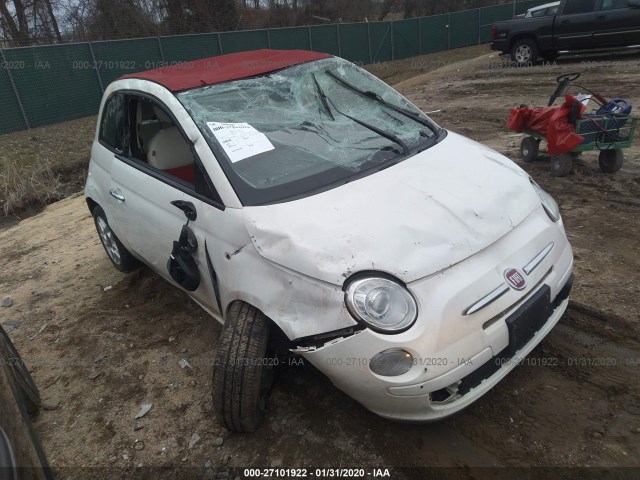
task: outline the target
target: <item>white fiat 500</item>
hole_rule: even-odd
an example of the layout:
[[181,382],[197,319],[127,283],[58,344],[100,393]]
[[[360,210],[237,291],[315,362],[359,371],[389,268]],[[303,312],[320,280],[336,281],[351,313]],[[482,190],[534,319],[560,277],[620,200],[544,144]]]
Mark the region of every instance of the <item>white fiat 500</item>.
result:
[[262,50],[221,56],[124,76],[107,87],[100,109],[85,194],[103,245],[114,266],[125,273],[144,263],[184,291],[224,325],[217,349],[213,374],[213,399],[218,420],[232,431],[254,431],[261,422],[275,367],[283,354],[302,356],[329,377],[335,385],[370,410],[386,418],[412,422],[440,419],[471,404],[494,386],[549,333],[565,311],[572,282],[573,258],[556,202],[513,162],[485,146],[443,129],[385,83],[343,59],[311,52]]

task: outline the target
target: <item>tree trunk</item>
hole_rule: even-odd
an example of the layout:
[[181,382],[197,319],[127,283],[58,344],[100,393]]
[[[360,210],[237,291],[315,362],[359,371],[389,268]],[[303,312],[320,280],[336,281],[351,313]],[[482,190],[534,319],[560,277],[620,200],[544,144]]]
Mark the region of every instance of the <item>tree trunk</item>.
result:
[[58,24],[56,19],[55,16],[52,5],[50,0],[44,0],[54,32],[58,42],[62,43],[62,39]]

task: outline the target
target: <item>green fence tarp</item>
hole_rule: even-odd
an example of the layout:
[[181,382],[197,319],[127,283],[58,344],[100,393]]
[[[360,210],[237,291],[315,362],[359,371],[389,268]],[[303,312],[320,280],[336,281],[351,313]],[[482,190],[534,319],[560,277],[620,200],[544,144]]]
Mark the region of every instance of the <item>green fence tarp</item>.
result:
[[0,134],[3,134],[26,129],[27,125],[24,122],[17,99],[15,95],[10,81],[9,74],[7,70],[10,69],[12,73],[19,68],[17,64],[15,66],[6,62],[5,68],[0,68],[0,105],[2,105],[2,112],[0,115]]
[[[33,47],[6,50],[5,54],[8,64],[22,64],[26,68],[16,69],[11,72],[30,126],[35,127],[95,114],[98,110],[102,92],[99,86],[95,65],[92,59],[89,43]],[[20,124],[24,123],[21,119]]]
[[340,46],[338,40],[338,29],[337,25],[322,25],[320,26],[314,26],[310,27],[312,47],[314,51],[335,55],[339,55]]
[[392,60],[392,53],[391,22],[372,22],[369,27],[370,29],[370,39],[372,55],[372,62],[383,62]]
[[420,20],[416,18],[414,19],[407,19],[394,22],[393,28],[394,59],[400,59],[421,55],[420,29]]
[[309,30],[305,27],[291,27],[293,28],[270,29],[269,33],[271,49],[288,50],[295,49],[310,50],[311,48]]
[[361,65],[370,63],[370,59],[368,35],[368,25],[365,23],[354,23],[350,24],[340,24],[338,29],[339,31],[341,57],[353,62]]
[[269,48],[269,36],[267,30],[256,30],[252,31],[228,32],[220,33],[223,54],[235,53],[243,51],[263,49]]
[[102,41],[92,43],[97,65],[104,87],[124,74],[160,67],[163,61],[160,48],[159,38],[152,38],[110,41]]
[[161,37],[160,39],[164,61],[169,64],[176,62],[182,62],[195,60],[208,57],[220,55],[220,47],[219,38],[217,33],[209,34],[195,34],[175,36]]
[[475,9],[467,11],[452,13],[451,15],[450,30],[450,48],[457,48],[479,44],[479,9]]
[[421,28],[421,48],[422,54],[433,53],[449,49],[449,15],[445,14],[446,15],[440,15],[420,18]]

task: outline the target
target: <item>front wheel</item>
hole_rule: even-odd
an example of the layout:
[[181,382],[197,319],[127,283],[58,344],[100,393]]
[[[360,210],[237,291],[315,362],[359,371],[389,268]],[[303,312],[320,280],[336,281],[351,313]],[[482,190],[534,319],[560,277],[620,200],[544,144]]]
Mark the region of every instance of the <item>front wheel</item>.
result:
[[551,169],[551,174],[556,177],[563,177],[568,175],[572,173],[573,169],[573,160],[572,155],[568,154],[561,154],[552,156],[550,165]]
[[110,260],[116,269],[126,273],[135,270],[140,266],[140,262],[126,249],[111,229],[107,220],[105,212],[100,206],[96,206],[92,212],[96,228],[98,232],[100,240]]
[[538,59],[539,53],[537,45],[534,40],[526,38],[518,41],[512,46],[511,53],[511,57],[512,61],[521,66],[530,65]]
[[257,430],[263,419],[267,401],[273,381],[274,358],[267,358],[267,349],[270,333],[270,321],[261,311],[250,305],[237,300],[230,307],[219,341],[213,370],[213,405],[218,422],[231,431],[240,432],[253,432]]
[[614,173],[618,171],[622,168],[624,161],[624,154],[622,150],[618,149],[612,150],[601,150],[599,157],[599,162],[600,168],[603,173]]

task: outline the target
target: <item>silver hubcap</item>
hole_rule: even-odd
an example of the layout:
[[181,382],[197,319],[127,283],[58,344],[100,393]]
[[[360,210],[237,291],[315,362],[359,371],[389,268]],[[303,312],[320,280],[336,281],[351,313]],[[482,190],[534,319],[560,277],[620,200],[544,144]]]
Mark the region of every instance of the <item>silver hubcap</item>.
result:
[[116,264],[120,265],[121,257],[118,246],[115,240],[115,236],[105,220],[101,217],[97,217],[96,222],[97,227],[100,239],[111,260]]
[[529,151],[528,147],[523,147],[522,152],[525,157],[529,155]]
[[515,53],[516,60],[520,63],[528,63],[531,59],[532,55],[532,51],[530,47],[527,45],[522,45],[516,49],[516,55]]

